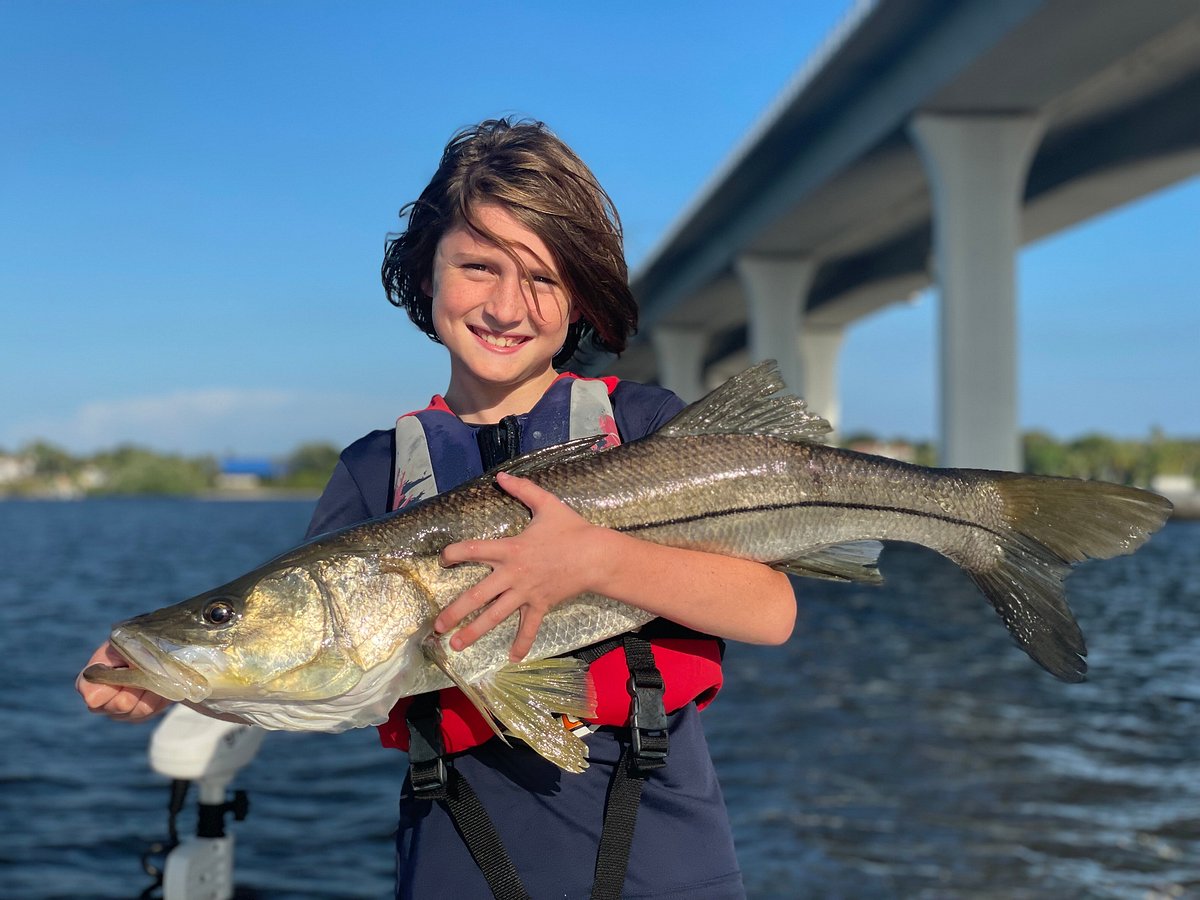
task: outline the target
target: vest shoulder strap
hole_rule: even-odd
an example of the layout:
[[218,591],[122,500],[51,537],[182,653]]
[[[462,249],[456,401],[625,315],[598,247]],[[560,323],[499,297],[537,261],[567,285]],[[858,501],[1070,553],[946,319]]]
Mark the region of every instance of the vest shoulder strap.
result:
[[[390,509],[400,509],[454,487],[483,473],[474,427],[460,421],[438,397],[428,408],[399,417],[395,427],[393,478],[394,489]],[[598,448],[607,448],[621,444],[609,392],[617,382],[610,380],[570,378],[556,382],[528,415],[517,418],[526,420],[516,447],[518,455],[577,438],[604,434],[605,440]]]

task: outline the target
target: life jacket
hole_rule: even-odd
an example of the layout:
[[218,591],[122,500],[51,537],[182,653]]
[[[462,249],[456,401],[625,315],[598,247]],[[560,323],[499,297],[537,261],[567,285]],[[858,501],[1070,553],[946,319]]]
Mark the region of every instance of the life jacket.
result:
[[[451,488],[480,475],[495,462],[575,438],[602,434],[596,449],[614,446],[620,443],[610,395],[618,383],[618,378],[589,379],[567,374],[556,380],[529,414],[504,418],[498,427],[482,430],[462,422],[437,395],[425,409],[404,415],[396,422],[395,489],[390,508],[398,509]],[[694,700],[701,709],[713,700],[722,685],[721,642],[660,619],[642,628],[664,683],[663,708],[669,715]],[[595,717],[587,721],[592,725],[629,725],[631,709],[630,667],[619,640],[589,664],[598,705]],[[439,691],[443,753],[458,753],[490,740],[495,733],[461,691],[454,687]],[[406,716],[414,698],[401,698],[379,729],[382,745],[408,751],[410,734]],[[566,719],[564,728],[578,725]]]

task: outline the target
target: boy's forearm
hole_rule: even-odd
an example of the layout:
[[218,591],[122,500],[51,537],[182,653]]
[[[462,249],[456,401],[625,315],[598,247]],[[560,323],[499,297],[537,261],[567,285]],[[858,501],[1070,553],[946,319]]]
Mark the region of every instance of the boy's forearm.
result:
[[790,638],[796,619],[795,597],[788,577],[760,563],[704,552],[658,545],[607,529],[599,529],[593,550],[599,563],[591,569],[597,576],[590,589],[702,632],[749,643],[778,644]]

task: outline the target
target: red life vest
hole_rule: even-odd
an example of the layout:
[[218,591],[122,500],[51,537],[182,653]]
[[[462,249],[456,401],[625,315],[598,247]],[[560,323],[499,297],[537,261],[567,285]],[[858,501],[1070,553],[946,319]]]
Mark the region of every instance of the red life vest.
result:
[[[426,409],[402,416],[397,422],[393,509],[441,492],[483,473],[474,429],[457,418],[438,395]],[[567,374],[558,379],[526,417],[521,417],[519,453],[594,434],[607,434],[606,447],[620,443],[610,397],[618,382],[615,378],[587,379]],[[719,640],[678,629],[679,636],[670,634],[671,624],[658,620],[647,627],[654,660],[664,679],[663,709],[669,714],[694,701],[701,709],[713,700],[723,683]],[[588,721],[592,725],[628,726],[632,702],[627,687],[631,676],[624,651],[619,646],[596,659],[589,668],[597,700],[596,716]],[[456,687],[440,690],[441,734],[445,753],[461,752],[490,740],[495,734],[468,699]],[[407,751],[410,737],[405,716],[413,698],[401,698],[391,711],[388,721],[378,726],[382,745]]]

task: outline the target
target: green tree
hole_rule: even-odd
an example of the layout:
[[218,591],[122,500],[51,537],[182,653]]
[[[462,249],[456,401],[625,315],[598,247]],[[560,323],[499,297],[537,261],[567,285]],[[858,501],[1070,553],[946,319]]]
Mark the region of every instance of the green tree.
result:
[[35,477],[46,478],[72,474],[78,468],[78,462],[71,454],[59,447],[44,441],[36,441],[24,448],[21,454],[33,460]]
[[928,441],[921,441],[913,444],[913,463],[917,465],[929,467],[934,467],[938,465],[938,449],[935,443]]
[[1066,448],[1050,435],[1040,431],[1031,431],[1022,435],[1023,461],[1024,471],[1034,474],[1045,475],[1062,475],[1067,474],[1068,465]]
[[327,483],[338,461],[340,455],[338,449],[331,445],[323,443],[306,443],[297,448],[286,460],[286,473],[283,482],[287,487],[308,489],[320,489]]
[[1156,469],[1155,474],[1178,475],[1190,475],[1195,478],[1200,478],[1200,441],[1187,441],[1175,439],[1161,439],[1154,445]]
[[1090,434],[1071,441],[1067,446],[1067,456],[1068,474],[1077,477],[1110,481],[1123,480],[1118,470],[1118,453],[1117,442],[1107,436],[1099,434]]
[[849,447],[858,444],[870,444],[875,443],[879,440],[874,433],[866,431],[859,431],[840,437],[839,442],[841,447]]
[[136,446],[126,445],[95,457],[92,462],[105,473],[105,480],[98,492],[108,494],[137,494],[186,495],[204,492],[212,488],[215,480],[216,466],[210,458],[186,458],[176,455],[164,455]]

